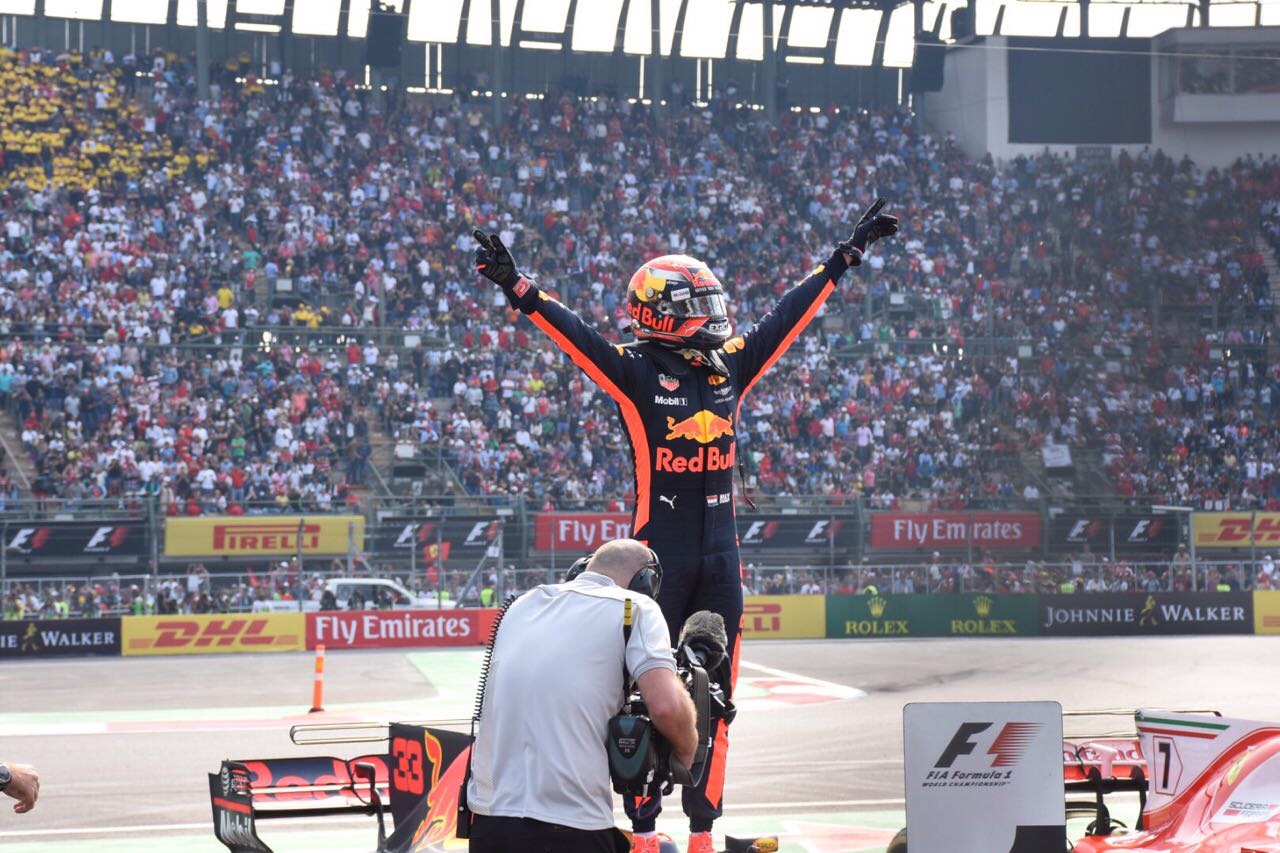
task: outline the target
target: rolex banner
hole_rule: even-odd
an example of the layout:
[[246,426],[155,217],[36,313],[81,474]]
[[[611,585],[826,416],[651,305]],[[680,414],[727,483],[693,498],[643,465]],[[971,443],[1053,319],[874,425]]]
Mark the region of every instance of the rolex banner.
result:
[[1050,636],[1155,635],[1211,634],[1249,634],[1254,632],[1253,596],[1244,592],[1140,593],[1081,594],[1039,597],[1039,633]]
[[1037,634],[1037,595],[992,594],[939,595],[904,594],[828,596],[826,610],[827,636],[831,638],[917,636],[939,637],[948,636],[1021,636]]

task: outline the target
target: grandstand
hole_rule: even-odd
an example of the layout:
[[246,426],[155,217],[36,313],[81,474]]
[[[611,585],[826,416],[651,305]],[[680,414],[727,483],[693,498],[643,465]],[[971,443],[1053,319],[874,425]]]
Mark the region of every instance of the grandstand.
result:
[[[1049,523],[1063,513],[1135,514],[1161,504],[1200,510],[1280,509],[1274,417],[1280,393],[1273,338],[1280,175],[1274,148],[1211,167],[1150,145],[1203,132],[1188,150],[1272,123],[1274,30],[1220,26],[1272,22],[1270,3],[1161,7],[1164,23],[1198,25],[1154,39],[1153,7],[1055,4],[1054,30],[1035,23],[1027,4],[977,5],[971,37],[951,6],[800,3],[766,16],[758,4],[657,3],[661,44],[647,43],[649,4],[509,4],[486,31],[487,3],[410,4],[398,64],[364,61],[386,10],[255,5],[198,4],[22,5],[3,8],[3,252],[0,256],[0,431],[6,455],[0,495],[8,519],[131,519],[147,529],[137,560],[165,561],[165,518],[356,513],[378,528],[412,516],[501,519],[508,554],[530,560],[540,513],[624,513],[631,496],[625,440],[606,398],[468,270],[471,226],[497,229],[542,282],[619,342],[627,338],[621,286],[644,257],[677,249],[704,257],[730,286],[736,323],[757,319],[847,225],[849,200],[887,194],[911,226],[828,305],[815,328],[748,400],[740,433],[749,491],[764,510],[848,519],[860,535],[802,558],[832,568],[867,554],[872,512],[1029,511]],[[1151,86],[1150,127],[1134,142],[1076,138],[1017,143],[1018,109],[975,108],[982,130],[955,121],[965,88],[1021,54],[1009,40],[1048,33],[1038,46],[1066,62],[1100,37],[1121,36]],[[1164,62],[1183,45],[1216,45],[1236,60]],[[1252,99],[1247,122],[1225,118],[1216,97]],[[497,55],[507,57],[507,98],[490,98]],[[1169,67],[1185,82],[1168,104],[1160,94]],[[761,89],[757,69],[791,81]],[[476,568],[454,542],[453,567]],[[346,549],[367,560],[375,537]],[[1045,539],[1037,557],[1061,554]]]
[[[1241,695],[1265,667],[1236,644],[1131,645],[1131,635],[1280,633],[1280,0],[4,0],[0,3],[0,664],[40,663],[1,674],[0,739],[19,733],[55,781],[33,828],[0,827],[0,846],[68,853],[112,835],[131,853],[194,848],[210,817],[187,787],[209,755],[267,753],[300,712],[293,681],[305,679],[320,724],[464,715],[479,656],[481,646],[506,595],[557,581],[585,553],[632,532],[634,421],[476,266],[516,293],[484,235],[496,234],[540,287],[620,346],[634,341],[626,287],[645,260],[673,252],[697,256],[725,283],[730,321],[744,332],[828,256],[873,198],[899,219],[825,302],[757,382],[708,376],[701,410],[667,428],[696,453],[659,472],[700,475],[704,449],[733,485],[661,496],[674,520],[707,519],[696,546],[647,532],[655,558],[699,550],[692,591],[737,620],[745,645],[736,751],[720,832],[783,832],[782,849],[882,850],[901,824],[897,716],[903,702],[1042,695],[1191,708],[1206,684]],[[302,849],[365,849],[371,806],[324,769],[301,799],[264,781],[230,821],[275,797],[276,816],[342,801],[349,814],[311,834],[281,832]],[[392,735],[399,801],[444,814],[439,757]],[[93,760],[155,779],[141,807],[88,792],[89,763],[66,739],[86,733],[103,748]],[[316,651],[315,665],[291,654],[150,667],[110,656]],[[45,658],[87,654],[93,667],[49,674]],[[229,772],[211,777],[215,816],[233,794]],[[329,684],[345,694],[324,708],[324,650],[338,654]],[[737,371],[759,338],[724,343]]]

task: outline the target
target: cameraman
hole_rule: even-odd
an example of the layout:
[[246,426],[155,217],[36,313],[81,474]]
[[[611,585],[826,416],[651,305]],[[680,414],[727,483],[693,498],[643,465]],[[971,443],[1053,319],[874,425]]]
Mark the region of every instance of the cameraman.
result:
[[[568,583],[538,586],[515,601],[501,619],[486,683],[466,802],[473,815],[469,849],[474,853],[627,851],[627,843],[614,827],[613,796],[605,746],[607,721],[620,710],[624,693],[623,668],[635,680],[656,730],[670,743],[676,759],[691,765],[697,744],[694,705],[676,674],[667,625],[652,595],[654,570],[661,576],[652,551],[636,540],[622,539],[604,544],[595,552],[583,573]],[[632,600],[633,627],[624,648],[624,600]]]

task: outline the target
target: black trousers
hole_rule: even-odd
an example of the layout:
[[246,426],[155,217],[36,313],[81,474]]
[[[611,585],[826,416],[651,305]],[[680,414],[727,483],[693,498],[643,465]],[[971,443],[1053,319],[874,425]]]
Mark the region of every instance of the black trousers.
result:
[[469,853],[625,853],[630,849],[624,835],[615,829],[594,831],[584,830],[523,818],[492,816],[474,814],[470,830]]

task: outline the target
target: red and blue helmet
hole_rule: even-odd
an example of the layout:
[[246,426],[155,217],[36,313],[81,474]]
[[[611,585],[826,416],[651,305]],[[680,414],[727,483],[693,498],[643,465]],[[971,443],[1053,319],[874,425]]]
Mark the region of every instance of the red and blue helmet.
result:
[[627,307],[635,337],[641,340],[654,340],[682,347],[704,350],[717,349],[729,339],[732,329],[727,313],[724,288],[709,267],[698,259],[685,255],[665,255],[648,261],[635,272],[628,285]]

